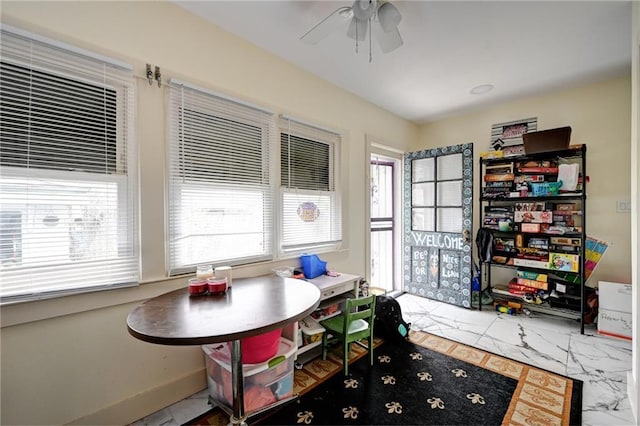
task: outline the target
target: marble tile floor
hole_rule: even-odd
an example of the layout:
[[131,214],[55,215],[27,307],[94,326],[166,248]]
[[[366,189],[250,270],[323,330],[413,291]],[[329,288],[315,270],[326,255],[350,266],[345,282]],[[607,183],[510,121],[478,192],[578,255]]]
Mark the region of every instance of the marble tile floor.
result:
[[[583,425],[623,426],[636,424],[627,395],[627,374],[631,369],[632,350],[630,341],[598,335],[595,325],[585,326],[585,334],[581,336],[579,325],[576,321],[537,313],[513,316],[496,312],[489,307],[484,311],[469,310],[407,294],[398,297],[404,319],[411,324],[412,329],[421,330],[530,364],[583,381]],[[209,409],[206,389],[135,422],[134,426],[148,425],[167,426],[181,425]]]

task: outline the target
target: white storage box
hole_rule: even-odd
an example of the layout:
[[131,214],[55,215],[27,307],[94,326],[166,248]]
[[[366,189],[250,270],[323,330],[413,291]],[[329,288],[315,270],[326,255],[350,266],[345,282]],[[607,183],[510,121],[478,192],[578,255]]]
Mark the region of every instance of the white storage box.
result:
[[303,344],[306,345],[322,340],[322,336],[326,329],[317,321],[311,317],[307,317],[300,321],[300,326],[302,333],[303,340]]
[[[249,413],[282,399],[292,396],[293,392],[293,376],[294,356],[296,348],[293,342],[281,337],[277,354],[269,360],[258,364],[244,364],[243,367],[245,412]],[[209,393],[214,399],[232,409],[231,366],[228,359],[225,345],[221,344],[202,345],[205,358]]]
[[600,281],[598,289],[599,294],[598,299],[598,333],[626,339],[632,339],[632,312],[631,314],[632,290],[631,285],[627,284]]

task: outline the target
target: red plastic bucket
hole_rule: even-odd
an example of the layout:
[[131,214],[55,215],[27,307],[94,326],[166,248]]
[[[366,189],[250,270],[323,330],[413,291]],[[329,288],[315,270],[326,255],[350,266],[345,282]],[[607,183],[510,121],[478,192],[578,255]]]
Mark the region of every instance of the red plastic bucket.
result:
[[257,364],[268,360],[276,355],[278,350],[282,329],[278,329],[267,333],[242,339],[242,358],[243,364]]

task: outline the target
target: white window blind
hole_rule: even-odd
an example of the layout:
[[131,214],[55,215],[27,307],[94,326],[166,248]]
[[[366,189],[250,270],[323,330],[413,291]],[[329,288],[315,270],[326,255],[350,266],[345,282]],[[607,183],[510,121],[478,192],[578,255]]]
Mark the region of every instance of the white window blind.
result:
[[137,232],[137,160],[134,123],[135,99],[132,68],[64,44],[3,26],[0,47],[0,272],[1,303],[8,303],[136,284],[139,279],[139,264]]
[[180,82],[172,81],[170,87],[169,150],[169,273],[173,275],[193,271],[198,263],[238,265],[272,258],[273,218],[273,201],[269,163],[269,142],[275,133],[275,122],[272,112]]
[[335,248],[340,244],[342,236],[340,193],[336,190],[338,186],[338,162],[341,139],[340,134],[283,116],[280,121],[282,210],[281,237],[281,250],[285,252],[315,250],[325,248]]

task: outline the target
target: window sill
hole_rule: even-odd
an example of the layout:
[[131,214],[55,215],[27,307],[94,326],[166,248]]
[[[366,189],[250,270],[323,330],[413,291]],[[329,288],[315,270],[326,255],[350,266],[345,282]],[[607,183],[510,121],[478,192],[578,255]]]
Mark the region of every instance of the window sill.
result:
[[152,281],[133,287],[93,292],[34,301],[11,304],[0,307],[0,328],[12,326],[43,320],[130,303],[142,301],[179,288],[185,285],[185,277],[172,277],[172,278]]
[[[0,328],[8,327],[43,320],[131,303],[140,302],[187,285],[187,276],[182,275],[166,278],[161,278],[143,282],[134,287],[92,292],[55,298],[17,303],[0,306]],[[262,275],[271,273],[271,269],[287,260],[295,260],[298,265],[299,255],[292,255],[286,259],[282,257],[279,261],[234,267],[234,277],[241,278]],[[321,253],[324,261],[334,262],[343,259],[348,250],[341,249]]]

